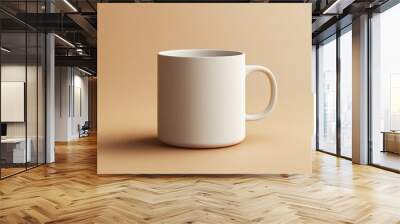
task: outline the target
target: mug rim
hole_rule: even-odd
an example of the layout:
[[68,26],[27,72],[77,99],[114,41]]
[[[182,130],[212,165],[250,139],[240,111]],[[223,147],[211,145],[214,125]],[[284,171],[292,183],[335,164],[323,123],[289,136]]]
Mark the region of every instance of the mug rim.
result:
[[161,56],[177,58],[222,58],[239,56],[244,55],[244,53],[239,51],[228,50],[218,49],[173,49],[175,50],[170,50],[162,51],[158,52],[158,55]]

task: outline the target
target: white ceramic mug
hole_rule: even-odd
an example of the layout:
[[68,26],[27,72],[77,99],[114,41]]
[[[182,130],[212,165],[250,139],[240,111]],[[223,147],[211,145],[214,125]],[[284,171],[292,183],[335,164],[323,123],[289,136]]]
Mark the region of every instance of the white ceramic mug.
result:
[[[186,50],[175,50],[158,52],[158,137],[160,141],[175,146],[191,148],[211,148],[228,146],[240,143],[245,137],[245,120],[261,120],[272,111],[277,101],[277,84],[274,75],[268,68],[258,65],[245,65],[245,54],[241,52],[220,50],[198,49],[190,49]],[[264,72],[271,84],[271,96],[270,101],[263,112],[256,114],[245,114],[245,86],[246,76],[255,71]]]

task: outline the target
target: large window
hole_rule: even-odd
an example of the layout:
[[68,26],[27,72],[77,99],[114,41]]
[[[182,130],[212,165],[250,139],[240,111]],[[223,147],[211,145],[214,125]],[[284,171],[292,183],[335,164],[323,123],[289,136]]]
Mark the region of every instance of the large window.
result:
[[317,133],[317,149],[326,152],[347,158],[352,158],[352,29],[351,25],[341,30],[337,35],[332,36],[318,45],[317,56],[317,92],[317,107]]
[[345,157],[352,158],[352,38],[351,25],[345,29],[340,37],[340,145],[340,154]]
[[336,132],[337,134],[336,125],[336,76],[336,38],[334,37],[319,45],[318,50],[318,95],[318,143],[318,149],[332,153],[336,153]]
[[371,114],[371,131],[370,129],[372,144],[370,159],[373,164],[397,170],[400,170],[400,60],[400,32],[399,28],[400,20],[400,5],[396,5],[388,10],[373,16],[371,20],[371,48],[372,67],[371,76]]

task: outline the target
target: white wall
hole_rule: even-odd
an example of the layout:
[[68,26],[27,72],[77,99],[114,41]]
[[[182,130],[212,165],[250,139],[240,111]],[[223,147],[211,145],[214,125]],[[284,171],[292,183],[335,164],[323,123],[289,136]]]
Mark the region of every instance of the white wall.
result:
[[[82,125],[89,119],[89,115],[88,106],[89,106],[88,99],[88,77],[84,76],[81,76],[82,72],[77,75],[75,72],[73,85],[74,86],[74,90],[72,98],[76,102],[71,102],[71,105],[75,105],[73,106],[75,107],[71,108],[72,113],[71,126],[72,127],[71,132],[72,138],[79,138],[78,125]],[[74,71],[76,72],[77,70]]]
[[71,82],[70,71],[68,67],[56,67],[55,70],[55,141],[69,141],[69,134],[70,124],[68,123],[70,114],[69,109],[69,87]]
[[[6,65],[2,65],[1,68],[1,81],[18,81],[25,82],[26,68],[24,63],[24,65],[14,64],[10,64]],[[12,123],[7,123],[7,137],[25,137],[25,126],[26,126],[24,122],[10,122]],[[28,67],[28,71],[32,69],[32,67]],[[0,108],[3,110],[6,108]]]
[[[27,66],[26,68],[24,63],[23,65],[17,64],[7,64],[1,66],[1,81],[7,82],[10,81],[26,82],[25,77],[27,73],[28,77],[29,85],[36,85],[36,81],[32,82],[32,78],[30,78],[30,74],[36,76],[36,66]],[[30,106],[32,108],[27,109],[29,113],[27,114],[29,123],[27,128],[35,126],[34,129],[36,130],[36,113],[31,113],[32,110],[36,110],[36,92],[36,88],[27,88],[28,92],[27,94],[28,98],[27,101],[28,107]],[[7,122],[7,133],[8,137],[25,137],[25,122]],[[35,105],[29,105],[29,104],[34,101]],[[28,130],[28,138],[30,133],[34,133]],[[7,108],[2,108],[3,111]],[[35,124],[31,124],[33,121]],[[30,98],[35,98],[34,100]]]
[[[25,64],[10,63],[1,65],[1,81],[4,82],[11,81],[24,82],[26,85],[26,107],[22,108],[23,112],[26,112],[27,120],[22,122],[7,122],[7,137],[12,138],[19,138],[27,136],[31,145],[30,146],[32,153],[32,161],[36,162],[36,158],[38,158],[40,163],[44,163],[45,137],[45,121],[44,102],[45,98],[44,93],[45,93],[44,86],[44,74],[41,67],[28,65],[26,68]],[[3,111],[11,108],[1,108]],[[36,156],[38,152],[39,156]]]
[[55,141],[69,141],[79,138],[78,125],[83,125],[88,119],[88,78],[81,72],[75,68],[69,67],[56,67],[55,98]]

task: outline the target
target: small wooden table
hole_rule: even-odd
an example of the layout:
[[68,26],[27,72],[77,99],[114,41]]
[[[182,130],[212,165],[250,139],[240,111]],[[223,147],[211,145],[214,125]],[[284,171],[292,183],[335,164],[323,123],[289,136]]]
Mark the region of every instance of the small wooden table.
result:
[[383,148],[382,152],[390,152],[398,154],[400,154],[400,131],[384,131],[380,133],[384,134],[383,135]]

